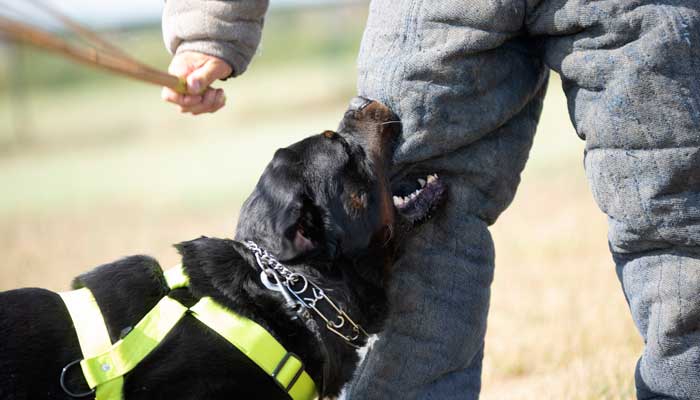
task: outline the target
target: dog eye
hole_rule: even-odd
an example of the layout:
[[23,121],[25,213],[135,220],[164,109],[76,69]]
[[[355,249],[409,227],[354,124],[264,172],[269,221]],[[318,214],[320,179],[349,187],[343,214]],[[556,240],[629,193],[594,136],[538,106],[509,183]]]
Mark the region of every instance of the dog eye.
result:
[[358,210],[362,210],[366,208],[367,206],[367,194],[364,192],[355,192],[350,194],[350,204],[353,209]]

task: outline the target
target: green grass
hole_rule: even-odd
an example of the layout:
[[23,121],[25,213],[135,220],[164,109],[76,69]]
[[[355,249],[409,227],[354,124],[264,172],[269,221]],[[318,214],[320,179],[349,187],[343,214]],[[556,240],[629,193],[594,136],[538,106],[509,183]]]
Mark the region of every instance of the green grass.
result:
[[253,71],[244,78],[224,84],[229,93],[229,107],[216,115],[195,118],[179,115],[170,105],[160,102],[158,89],[127,82],[120,86],[77,90],[58,90],[33,95],[29,100],[32,114],[40,117],[29,120],[30,137],[28,143],[8,147],[0,162],[0,185],[10,189],[0,200],[0,214],[99,205],[106,201],[127,202],[138,200],[151,204],[206,204],[233,197],[237,202],[249,191],[275,149],[311,134],[335,127],[348,99],[353,95],[352,67],[336,68],[333,61],[322,64],[303,64],[277,69],[274,74],[264,71]]
[[[8,58],[0,59],[0,118],[0,185],[10,189],[0,200],[0,214],[40,211],[46,213],[64,208],[91,207],[109,202],[120,203],[138,202],[157,205],[174,204],[194,207],[226,201],[240,201],[251,188],[274,149],[312,133],[335,127],[337,118],[354,91],[354,58],[358,48],[365,10],[351,9],[316,11],[310,13],[276,12],[269,15],[261,48],[249,73],[241,78],[217,84],[228,91],[229,107],[218,114],[195,119],[177,114],[172,107],[159,101],[159,88],[105,74],[29,48],[19,48],[20,68],[10,68]],[[165,70],[169,59],[157,27],[143,27],[127,31],[103,34],[140,60]],[[8,86],[10,70],[23,91],[10,91]]]

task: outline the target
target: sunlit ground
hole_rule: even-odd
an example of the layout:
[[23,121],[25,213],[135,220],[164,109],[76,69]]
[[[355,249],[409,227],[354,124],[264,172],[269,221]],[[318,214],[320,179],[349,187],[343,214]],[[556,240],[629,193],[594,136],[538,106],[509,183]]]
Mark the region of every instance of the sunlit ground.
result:
[[566,108],[558,79],[553,79],[533,152],[516,200],[495,225],[493,231],[497,248],[496,269],[486,346],[483,399],[634,399],[633,370],[642,345],[631,319],[607,247],[605,217],[596,206],[588,189],[582,165],[582,143],[575,135],[566,115]]
[[[351,14],[355,25],[338,34],[353,32],[348,52],[311,59],[279,57],[281,35],[267,34],[262,54],[245,77],[223,84],[229,94],[229,106],[217,115],[194,119],[178,115],[173,108],[160,102],[158,89],[116,79],[92,79],[69,85],[31,89],[21,111],[13,110],[7,92],[0,94],[0,255],[0,289],[28,286],[42,286],[58,290],[66,289],[76,273],[129,254],[146,253],[157,257],[165,267],[179,262],[171,244],[203,235],[232,237],[238,209],[275,149],[313,133],[335,127],[354,88],[353,56],[363,19]],[[633,326],[607,249],[605,219],[590,197],[582,167],[582,143],[572,132],[557,77],[551,85],[542,122],[516,201],[493,228],[498,253],[484,370],[483,399],[625,399],[633,397],[632,375],[641,342]],[[128,42],[138,56],[162,51],[154,37],[142,43],[137,37]],[[58,63],[58,68],[75,72],[75,67]],[[276,16],[267,21],[274,33]],[[310,15],[307,24],[317,23]]]

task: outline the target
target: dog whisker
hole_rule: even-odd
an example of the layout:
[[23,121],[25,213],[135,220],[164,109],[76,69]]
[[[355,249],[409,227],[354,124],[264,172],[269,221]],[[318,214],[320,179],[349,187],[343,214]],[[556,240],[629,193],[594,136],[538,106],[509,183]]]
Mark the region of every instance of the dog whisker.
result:
[[383,242],[382,247],[387,247],[388,245],[391,241],[394,235],[394,229],[393,225],[387,225],[386,227],[388,232],[387,233],[384,243]]
[[393,124],[403,125],[401,124],[403,123],[399,120],[394,120],[396,121],[389,121],[381,123],[382,126]]

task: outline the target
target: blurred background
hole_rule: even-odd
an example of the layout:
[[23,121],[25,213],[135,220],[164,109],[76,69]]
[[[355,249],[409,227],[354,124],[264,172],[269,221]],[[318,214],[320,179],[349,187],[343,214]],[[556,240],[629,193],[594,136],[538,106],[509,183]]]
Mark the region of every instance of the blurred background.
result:
[[[126,255],[144,253],[157,257],[165,267],[179,263],[171,244],[203,235],[233,237],[238,210],[275,150],[313,133],[335,128],[355,88],[355,60],[367,12],[367,1],[272,1],[260,52],[245,76],[223,83],[230,101],[220,113],[196,118],[184,116],[160,100],[160,89],[106,75],[21,46],[0,41],[0,250],[0,290],[32,285],[65,291],[77,273]],[[516,201],[493,228],[498,253],[484,368],[483,399],[633,399],[633,370],[642,344],[633,326],[607,249],[605,217],[596,207],[589,192],[582,167],[582,143],[573,132],[558,77],[553,74],[538,135]],[[54,0],[61,10],[90,26],[140,60],[166,70],[169,60],[160,36],[161,1],[124,0],[106,3],[83,0]],[[21,9],[22,20],[51,28],[50,21]],[[9,6],[3,14],[13,15]]]

